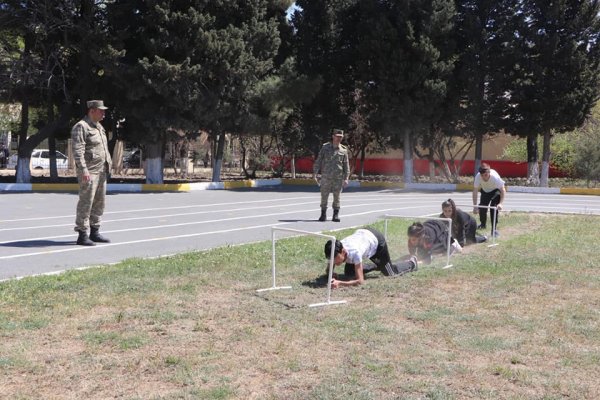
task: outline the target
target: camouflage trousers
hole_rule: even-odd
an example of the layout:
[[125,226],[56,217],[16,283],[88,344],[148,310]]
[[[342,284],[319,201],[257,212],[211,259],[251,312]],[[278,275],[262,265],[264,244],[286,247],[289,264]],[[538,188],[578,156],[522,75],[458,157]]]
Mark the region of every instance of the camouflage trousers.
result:
[[340,208],[340,195],[342,190],[342,186],[343,180],[337,181],[323,179],[320,186],[321,198],[321,203],[320,205],[321,209],[327,208],[329,193],[333,194],[333,201],[332,206],[335,210]]
[[101,218],[104,212],[107,178],[106,172],[102,172],[95,174],[91,174],[91,180],[87,182],[82,181],[81,173],[78,170],[79,192],[79,200],[78,200],[74,230],[86,232],[89,227],[100,228]]

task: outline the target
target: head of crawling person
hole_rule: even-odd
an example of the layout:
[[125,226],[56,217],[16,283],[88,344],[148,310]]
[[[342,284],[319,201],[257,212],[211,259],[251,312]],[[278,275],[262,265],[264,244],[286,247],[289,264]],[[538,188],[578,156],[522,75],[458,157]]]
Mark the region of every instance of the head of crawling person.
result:
[[412,247],[416,247],[423,243],[425,236],[425,230],[423,224],[419,222],[416,222],[409,226],[407,234],[408,234],[408,244]]
[[[336,240],[334,247],[334,266],[341,265],[347,258],[348,254],[339,240]],[[329,259],[331,254],[332,246],[332,239],[326,242],[324,249],[325,258]]]

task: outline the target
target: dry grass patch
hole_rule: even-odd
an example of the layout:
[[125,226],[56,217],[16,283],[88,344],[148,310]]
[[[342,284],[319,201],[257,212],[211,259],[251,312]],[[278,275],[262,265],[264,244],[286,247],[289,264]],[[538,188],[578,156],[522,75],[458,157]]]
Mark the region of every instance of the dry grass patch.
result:
[[[302,237],[278,241],[278,283],[294,285],[292,290],[255,293],[256,289],[270,286],[270,242],[148,261],[131,260],[116,266],[0,284],[0,385],[2,396],[13,399],[531,399],[600,399],[600,328],[600,276],[596,246],[597,217],[512,214],[504,218],[499,247],[474,246],[453,258],[454,268],[444,270],[442,258],[415,273],[391,280],[374,273],[363,287],[334,291],[332,298],[349,300],[345,305],[308,309],[307,304],[325,301],[327,291],[317,280],[324,270],[321,241]],[[390,224],[389,234],[393,257],[405,253],[407,221]]]

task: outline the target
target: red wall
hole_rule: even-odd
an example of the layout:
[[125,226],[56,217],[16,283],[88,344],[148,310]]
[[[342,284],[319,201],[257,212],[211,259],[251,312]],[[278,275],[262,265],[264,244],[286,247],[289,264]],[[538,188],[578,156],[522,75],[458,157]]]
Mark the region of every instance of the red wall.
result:
[[[364,171],[367,175],[403,175],[403,159],[370,158],[365,160]],[[484,160],[503,177],[527,177],[527,163],[523,162],[501,161],[497,160],[491,161]],[[301,173],[312,173],[313,158],[309,157],[296,159],[296,172]],[[429,175],[429,164],[427,160],[419,159],[413,159],[413,166],[416,174],[425,176]],[[474,175],[474,160],[464,160],[461,170],[461,175],[466,176]],[[559,170],[551,166],[550,169],[550,177],[563,177],[567,175]],[[286,163],[286,170],[290,172],[290,164],[288,160]],[[358,171],[361,163],[357,160],[355,171]],[[436,165],[436,175],[441,175],[440,169]],[[278,160],[274,158],[273,165],[277,164]],[[455,165],[460,164],[456,161]],[[439,161],[435,164],[439,165]]]

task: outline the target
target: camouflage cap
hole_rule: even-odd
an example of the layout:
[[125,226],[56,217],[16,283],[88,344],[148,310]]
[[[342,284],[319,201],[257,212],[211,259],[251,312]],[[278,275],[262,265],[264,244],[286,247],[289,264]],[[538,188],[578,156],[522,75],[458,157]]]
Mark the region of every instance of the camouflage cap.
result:
[[91,101],[87,101],[87,108],[90,109],[95,108],[103,110],[109,109],[108,108],[104,106],[103,100],[89,100]]
[[344,136],[344,131],[340,129],[334,129],[336,128],[332,129],[332,135],[342,137]]

